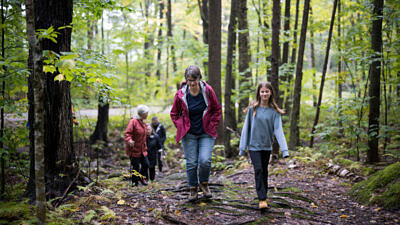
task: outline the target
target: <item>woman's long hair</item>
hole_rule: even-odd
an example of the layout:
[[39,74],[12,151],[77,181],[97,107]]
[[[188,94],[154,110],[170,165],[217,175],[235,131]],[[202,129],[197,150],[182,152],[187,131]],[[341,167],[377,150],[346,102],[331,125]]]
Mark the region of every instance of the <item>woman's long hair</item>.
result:
[[263,87],[267,88],[270,90],[271,94],[268,101],[268,106],[275,109],[275,110],[281,114],[285,114],[284,110],[280,109],[277,104],[275,100],[275,93],[274,93],[272,85],[268,82],[261,82],[258,86],[256,92],[256,99],[250,103],[248,107],[245,110],[246,113],[250,107],[253,106],[253,117],[255,117],[256,113],[256,109],[260,106],[261,102],[260,89]]

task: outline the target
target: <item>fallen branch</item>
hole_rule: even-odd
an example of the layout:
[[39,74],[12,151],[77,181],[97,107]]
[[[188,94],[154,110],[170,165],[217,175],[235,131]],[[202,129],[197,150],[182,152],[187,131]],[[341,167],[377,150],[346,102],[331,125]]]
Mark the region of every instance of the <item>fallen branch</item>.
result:
[[78,178],[80,174],[80,168],[78,168],[78,172],[74,179],[72,181],[69,185],[64,192],[62,196],[58,201],[55,207],[56,208],[60,205],[62,201],[66,196],[66,195],[71,187],[76,181]]
[[177,224],[183,225],[187,225],[188,224],[182,221],[180,221],[173,217],[167,214],[162,214],[162,216],[161,214],[162,218],[172,223]]
[[236,137],[239,138],[240,138],[240,136],[239,132],[234,130],[231,128],[227,126],[226,129],[230,131],[235,134]]

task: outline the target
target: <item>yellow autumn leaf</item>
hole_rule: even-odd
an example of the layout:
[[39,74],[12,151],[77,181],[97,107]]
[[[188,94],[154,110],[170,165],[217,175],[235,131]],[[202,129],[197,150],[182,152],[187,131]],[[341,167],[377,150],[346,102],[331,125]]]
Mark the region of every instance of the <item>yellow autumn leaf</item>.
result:
[[347,218],[347,215],[343,214],[339,217],[345,219]]
[[148,208],[148,212],[150,212],[154,210],[154,208]]
[[205,206],[207,204],[203,202],[199,204],[202,206]]
[[60,81],[64,80],[64,75],[62,74],[57,75],[54,79],[56,81]]
[[311,207],[316,208],[318,208],[318,206],[313,203],[311,203]]
[[277,192],[278,192],[278,190],[276,186],[274,186],[274,191]]
[[125,201],[121,199],[122,200],[120,200],[116,203],[119,205],[124,205],[125,203]]
[[181,213],[177,208],[174,213],[176,214],[174,215],[181,216]]

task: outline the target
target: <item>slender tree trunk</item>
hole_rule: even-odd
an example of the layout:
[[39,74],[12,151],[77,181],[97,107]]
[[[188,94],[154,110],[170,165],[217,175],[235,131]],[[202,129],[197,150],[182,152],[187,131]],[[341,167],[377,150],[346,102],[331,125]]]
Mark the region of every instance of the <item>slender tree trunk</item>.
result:
[[[209,34],[208,36],[209,30],[208,32],[209,28],[208,29],[209,23],[208,7],[209,1],[207,0],[198,0],[198,3],[201,17],[203,30],[203,40],[204,44],[208,45],[209,40],[208,42]],[[203,73],[206,77],[208,73],[208,61],[206,61],[202,63],[204,68]]]
[[[51,74],[46,74],[45,79],[46,83],[44,91],[44,112],[45,116],[44,125],[44,134],[45,142],[44,147],[46,183],[46,193],[49,198],[53,198],[62,195],[66,189],[72,182],[75,187],[75,178],[79,171],[77,160],[73,146],[71,101],[70,94],[70,83],[67,81],[54,81],[54,77],[58,75],[58,72]],[[51,0],[35,0],[34,4],[35,18],[35,30],[40,29],[48,29],[51,25],[56,29],[60,27],[70,25],[72,21],[72,16],[73,4],[72,0],[59,1]],[[47,39],[41,40],[42,49],[53,51],[59,54],[62,52],[69,52],[71,41],[71,28],[66,28],[58,30],[57,43]],[[28,186],[26,190],[34,192],[32,187]],[[34,120],[29,122],[30,125],[35,124]],[[35,177],[31,176],[29,180],[34,180]],[[28,185],[34,183],[28,181]],[[30,142],[35,144],[34,139]]]
[[[209,3],[210,5],[209,10],[210,20],[211,21],[209,28],[209,36],[208,38],[209,42],[208,49],[209,55],[208,53],[209,69],[209,81],[214,90],[217,97],[218,102],[221,103],[221,0],[213,0]],[[223,143],[224,134],[223,129],[223,120],[221,120],[217,129],[218,135],[218,139],[217,137],[216,143],[221,144]]]
[[[297,39],[298,22],[299,10],[299,0],[296,0],[296,7],[295,20],[293,38],[293,44],[291,58],[291,66],[295,66],[293,65],[296,63],[296,59]],[[286,113],[290,115],[291,115],[291,108],[293,100],[293,93],[290,89],[292,88],[290,88],[289,91],[285,104]],[[287,82],[289,85],[289,87],[293,87],[292,86],[292,76],[293,72],[289,72],[287,78]]]
[[[239,42],[239,80],[240,86],[239,84],[241,90],[250,90],[252,87],[251,74],[251,70],[249,65],[251,58],[249,51],[249,35],[247,19],[247,0],[239,0],[238,7],[238,29],[241,31],[238,36]],[[244,116],[242,112],[249,104],[249,96],[250,95],[246,94],[240,97],[239,108],[239,121],[243,121]]]
[[[314,30],[312,29],[310,29],[310,42],[311,60],[311,67],[313,71],[312,86],[313,90],[315,90],[317,89],[316,74],[315,55],[314,38]],[[313,107],[316,107],[317,105],[317,97],[313,92]],[[310,7],[310,23],[312,26],[313,22],[313,14],[312,7]]]
[[[172,30],[172,13],[171,4],[171,0],[168,0],[168,5],[167,18],[168,30],[167,34],[170,46],[172,60],[173,70],[174,75],[177,71],[177,66],[175,52],[173,37]],[[178,81],[177,85],[178,87],[180,83]],[[169,60],[169,59],[170,58],[166,59]]]
[[[272,25],[272,34],[271,67],[271,79],[270,81],[273,88],[273,92],[275,93],[275,100],[280,108],[282,106],[282,98],[280,97],[279,86],[280,82],[279,81],[279,70],[280,62],[279,64],[280,56],[280,46],[279,42],[280,28],[280,23],[281,11],[280,0],[273,0],[273,10],[272,8],[273,14],[271,23]],[[279,152],[279,146],[276,140],[274,139],[272,155],[272,158],[278,158]]]
[[[90,137],[89,140],[89,144],[91,145],[95,143],[99,140],[104,142],[104,144],[109,143],[107,135],[108,131],[109,111],[109,100],[107,92],[103,94],[101,90],[98,94],[99,94],[98,101],[98,111],[97,120],[94,132],[93,133]],[[102,33],[102,43],[104,43],[104,36],[103,32]],[[94,42],[94,36],[91,36],[92,40],[91,42]],[[104,49],[102,47],[101,51],[103,55],[104,53]],[[102,25],[101,30],[103,31],[103,26]],[[89,46],[88,47],[90,50]]]
[[[290,25],[290,3],[292,1],[288,0],[285,0],[285,7],[284,26],[284,36],[287,38],[289,38]],[[288,63],[289,53],[289,41],[285,41],[283,45],[282,60],[282,64],[284,64]]]
[[304,0],[304,6],[301,31],[300,38],[297,64],[296,67],[296,74],[294,91],[293,102],[293,109],[291,113],[290,136],[289,149],[295,150],[297,145],[298,147],[300,143],[299,136],[299,127],[300,109],[301,91],[302,77],[303,59],[305,47],[307,30],[308,18],[309,14],[310,0]]
[[[1,0],[1,25],[2,23],[1,34],[2,39],[1,46],[1,54],[3,61],[5,58],[5,16],[4,9],[5,5],[4,4],[4,0]],[[5,192],[5,165],[4,154],[1,154],[1,182],[0,193],[2,199]],[[4,122],[5,118],[4,113],[4,102],[2,106],[1,109],[1,117],[0,138],[0,149],[4,149],[4,145],[3,140],[5,126],[4,128]],[[1,90],[1,94],[3,101],[5,100],[5,79],[3,78]],[[6,68],[3,64],[2,70],[3,69],[5,75],[6,71]]]
[[163,17],[164,13],[163,14],[164,8],[164,1],[162,0],[157,1],[159,2],[159,27],[157,41],[157,66],[156,75],[160,81],[161,77],[160,71],[161,65],[162,47],[163,43],[162,36],[163,21]]
[[369,90],[369,98],[370,96],[369,105],[369,112],[368,141],[367,162],[371,163],[379,161],[378,144],[379,146],[379,128],[380,106],[380,85],[381,63],[382,59],[380,55],[382,51],[382,24],[384,0],[373,0],[373,17],[371,35],[371,46],[374,53],[372,57],[374,59],[370,65],[370,70],[369,77],[370,81]]
[[322,74],[318,101],[317,105],[316,114],[311,134],[312,134],[310,142],[310,148],[312,148],[313,147],[314,137],[316,126],[318,123],[322,98],[323,91],[326,73],[327,71],[327,67],[329,56],[331,42],[334,24],[335,16],[337,5],[338,0],[335,0],[334,2],[329,32],[325,57]]
[[[151,64],[152,57],[150,57],[150,48],[152,44],[153,40],[153,32],[149,27],[149,10],[150,4],[149,0],[146,0],[144,1],[145,5],[144,11],[145,23],[145,29],[144,27],[145,32],[144,49],[144,58],[146,62],[145,63],[145,75],[148,77],[150,77],[151,73],[152,63]],[[146,82],[147,84],[147,80],[146,78]]]
[[231,0],[231,6],[230,17],[228,29],[227,57],[226,67],[225,84],[224,120],[225,123],[224,128],[225,135],[224,136],[224,143],[226,155],[229,158],[233,157],[237,155],[237,151],[230,145],[231,136],[229,131],[225,132],[228,127],[233,129],[236,122],[235,113],[234,103],[231,98],[232,98],[232,91],[235,86],[235,80],[233,74],[234,57],[233,56],[235,52],[236,48],[236,33],[235,29],[236,25],[238,1],[236,0]]
[[45,136],[44,115],[45,111],[44,106],[44,91],[45,81],[42,68],[42,54],[41,43],[36,39],[35,28],[35,19],[36,17],[34,1],[32,0],[25,0],[26,10],[27,32],[28,42],[30,47],[31,53],[32,70],[31,73],[33,90],[35,102],[30,104],[34,104],[35,123],[33,125],[35,133],[34,141],[35,145],[34,149],[35,175],[36,210],[37,223],[41,225],[46,223],[46,205],[45,170]]
[[338,0],[338,51],[340,55],[339,54],[338,65],[338,120],[339,134],[342,138],[344,131],[342,121],[342,106],[341,108],[342,100],[342,93],[343,83],[345,79],[344,78],[342,74],[342,62],[341,43],[342,43],[341,36],[341,20],[340,22],[341,16],[341,2],[342,1]]

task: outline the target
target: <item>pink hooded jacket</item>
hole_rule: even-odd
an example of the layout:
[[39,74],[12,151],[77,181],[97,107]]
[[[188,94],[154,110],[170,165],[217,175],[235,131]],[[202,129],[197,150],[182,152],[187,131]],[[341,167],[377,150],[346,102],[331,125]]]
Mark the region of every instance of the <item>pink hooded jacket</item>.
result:
[[[219,123],[221,119],[222,111],[221,107],[217,99],[216,95],[211,86],[206,83],[207,82],[200,81],[201,93],[203,96],[207,107],[203,113],[203,125],[204,131],[212,137],[217,138],[217,128]],[[189,115],[188,104],[186,98],[187,93],[188,89],[186,82],[181,82],[181,88],[176,92],[172,108],[170,114],[172,120],[174,124],[177,129],[176,142],[178,143],[188,131],[190,128],[190,120]]]

